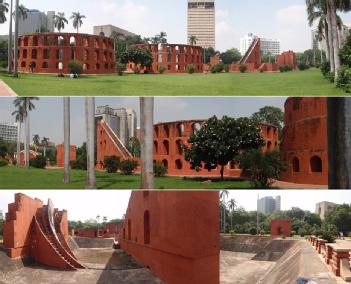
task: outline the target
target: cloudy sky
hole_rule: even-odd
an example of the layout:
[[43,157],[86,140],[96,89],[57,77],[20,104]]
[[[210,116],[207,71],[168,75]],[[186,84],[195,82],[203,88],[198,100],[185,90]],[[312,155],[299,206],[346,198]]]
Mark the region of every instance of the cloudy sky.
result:
[[[238,117],[249,116],[263,107],[267,105],[275,106],[283,109],[286,97],[168,97],[157,97],[155,100],[155,122],[162,122],[192,119],[207,119],[214,115],[221,117],[225,115],[233,117]],[[52,142],[59,144],[63,142],[63,99],[59,97],[43,97],[38,101],[34,101],[36,108],[31,114],[31,137],[35,134],[39,134],[40,137],[49,137]],[[84,98],[80,97],[75,97],[71,99],[71,143],[80,146],[85,140],[85,113]],[[138,118],[140,117],[139,102],[139,98],[135,97],[96,97],[96,106],[103,105],[109,105],[114,108],[129,107],[134,108],[137,113]],[[0,100],[0,122],[15,122],[14,117],[10,115],[14,111],[13,98],[6,98],[2,97]]]
[[[46,11],[52,10],[65,13],[68,19],[72,12],[79,11],[87,17],[81,30],[83,32],[92,33],[94,25],[112,24],[146,37],[153,36],[161,31],[167,31],[169,43],[187,43],[187,24],[186,20],[187,8],[187,0],[103,0],[99,1],[87,0],[62,0],[58,1],[38,0],[20,0],[20,3],[28,8]],[[282,50],[302,51],[311,48],[311,33],[306,18],[305,0],[286,0],[282,1],[272,0],[216,0],[216,21],[217,49],[222,51],[234,47],[239,47],[240,38],[250,32],[262,37],[275,38],[282,40]],[[0,34],[8,34],[8,24],[1,24],[0,29]],[[351,15],[341,15],[345,23],[351,23]],[[64,31],[73,31],[71,24]]]

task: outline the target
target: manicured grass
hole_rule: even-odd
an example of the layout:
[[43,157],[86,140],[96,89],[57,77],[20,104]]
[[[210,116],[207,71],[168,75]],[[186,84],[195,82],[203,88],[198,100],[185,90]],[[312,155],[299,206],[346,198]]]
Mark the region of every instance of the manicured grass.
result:
[[[0,188],[3,189],[85,189],[86,171],[72,170],[71,173],[71,183],[66,186],[63,182],[63,170],[57,169],[27,169],[12,167],[4,167],[0,169]],[[163,177],[159,178],[156,178],[156,189],[244,189],[251,188],[250,182],[246,181],[220,181],[209,184],[197,179],[192,180],[179,177]],[[140,175],[126,176],[118,174],[108,174],[104,172],[96,172],[98,189],[140,189]]]
[[4,80],[18,95],[25,96],[63,96],[68,95],[72,96],[101,95],[132,96],[162,96],[166,95],[171,96],[215,96],[219,95],[226,96],[312,96],[345,95],[343,91],[337,88],[327,80],[323,78],[318,69],[312,69],[305,71],[299,71],[284,73],[248,73],[196,74],[191,75],[187,74],[170,74],[158,75],[154,74],[144,75],[138,75],[130,74],[122,76],[113,75],[83,76],[79,79],[59,78],[54,75],[28,74],[20,74],[19,78],[15,79],[10,75],[3,73],[0,74],[0,79]]

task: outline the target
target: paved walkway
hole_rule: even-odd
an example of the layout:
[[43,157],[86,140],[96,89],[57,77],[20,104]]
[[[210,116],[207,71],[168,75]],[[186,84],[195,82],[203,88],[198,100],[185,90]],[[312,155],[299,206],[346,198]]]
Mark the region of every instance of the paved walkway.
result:
[[273,185],[274,188],[285,189],[323,189],[328,189],[328,185],[320,185],[302,184],[291,183],[280,181],[275,181]]
[[18,96],[4,81],[0,80],[0,97],[2,96],[9,97],[13,97]]

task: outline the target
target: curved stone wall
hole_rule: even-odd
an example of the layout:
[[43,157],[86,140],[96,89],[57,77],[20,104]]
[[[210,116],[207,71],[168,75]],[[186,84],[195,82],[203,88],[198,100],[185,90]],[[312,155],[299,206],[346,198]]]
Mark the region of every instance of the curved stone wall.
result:
[[115,64],[114,43],[112,39],[105,37],[85,34],[69,33],[35,33],[37,34],[24,35],[19,37],[19,54],[18,67],[20,72],[47,73],[60,73],[69,74],[68,63],[73,60],[80,61],[83,65],[83,74],[103,74],[115,72]]
[[328,184],[328,164],[327,141],[327,102],[326,98],[313,98],[305,97],[303,98],[289,98],[285,104],[285,126],[283,130],[283,139],[281,147],[284,159],[288,164],[288,170],[282,176],[282,181],[304,184],[309,184],[324,185]]

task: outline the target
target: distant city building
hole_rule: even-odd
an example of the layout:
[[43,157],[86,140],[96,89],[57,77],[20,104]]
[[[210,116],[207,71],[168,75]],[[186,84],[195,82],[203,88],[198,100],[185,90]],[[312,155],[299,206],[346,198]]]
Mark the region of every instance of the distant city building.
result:
[[187,36],[188,44],[191,36],[195,36],[197,38],[196,45],[205,48],[211,47],[215,48],[215,0],[188,0],[188,10],[187,23],[188,29]]
[[3,212],[4,211],[0,210],[0,220],[4,220],[4,217]]
[[331,202],[324,201],[316,204],[316,209],[315,213],[319,215],[321,219],[324,219],[327,213],[333,209],[336,205],[339,205]]
[[263,214],[267,215],[271,214],[276,211],[280,211],[281,209],[281,198],[280,196],[276,196],[274,199],[272,196],[267,196],[269,197],[265,197],[258,200],[257,208],[258,212]]
[[19,24],[19,35],[31,34],[37,32],[54,32],[55,27],[54,26],[54,21],[55,13],[54,11],[50,11],[46,13],[38,10],[33,9],[27,11],[27,17],[28,18],[24,19],[20,17]]
[[13,142],[17,141],[18,127],[17,123],[0,123],[0,139],[5,140],[3,141]]
[[[319,49],[324,51],[327,52],[327,44],[326,39],[324,36],[320,42],[319,40],[318,29],[315,29],[311,31],[311,43],[312,41],[311,48],[314,49]],[[342,25],[341,30],[339,30],[339,38],[340,46],[345,43],[347,38],[350,33],[351,27],[351,25]]]
[[135,137],[136,133],[137,117],[136,112],[132,109],[128,108],[128,109],[123,108],[115,109],[108,106],[100,106],[96,108],[95,119],[102,119],[108,124],[118,137],[123,144],[123,145],[127,146],[130,138]]
[[98,26],[94,26],[93,28],[93,31],[94,35],[104,36],[107,37],[111,37],[112,33],[115,32],[124,36],[135,36],[137,35],[133,33],[118,27],[111,25],[102,25]]
[[[260,38],[261,49],[261,53],[264,55],[269,54],[273,55],[277,55],[281,54],[281,45],[280,40],[276,39],[274,39]],[[244,56],[254,40],[259,37],[251,33],[240,39],[240,51],[242,55],[243,56]]]

